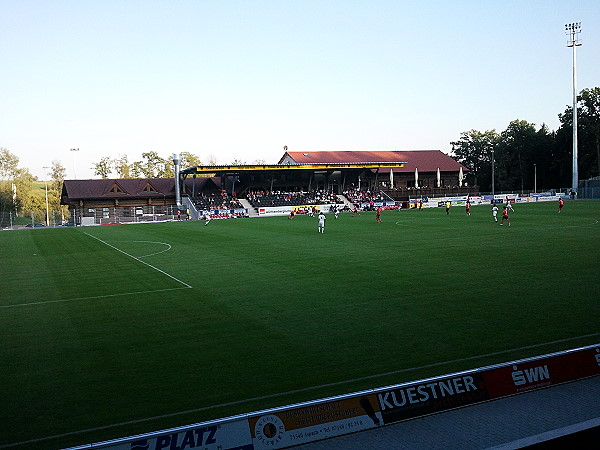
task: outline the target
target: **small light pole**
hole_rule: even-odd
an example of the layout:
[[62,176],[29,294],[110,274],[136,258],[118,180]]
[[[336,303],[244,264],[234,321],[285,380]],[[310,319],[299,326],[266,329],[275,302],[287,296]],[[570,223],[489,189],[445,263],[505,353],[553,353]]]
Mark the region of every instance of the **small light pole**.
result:
[[79,148],[71,148],[70,151],[73,152],[74,170],[74,179],[77,179],[76,172],[76,152],[79,152]]
[[565,25],[565,31],[569,38],[567,46],[573,48],[573,116],[572,120],[573,124],[573,155],[572,178],[572,192],[577,192],[578,186],[578,156],[577,133],[577,94],[576,71],[576,47],[581,46],[582,45],[578,38],[579,34],[581,31],[581,22],[576,22]]
[[[49,226],[49,207],[48,196],[47,177],[47,173],[46,171],[45,182],[45,190],[46,210],[46,226]],[[43,166],[44,169],[49,169],[51,168],[47,166]]]

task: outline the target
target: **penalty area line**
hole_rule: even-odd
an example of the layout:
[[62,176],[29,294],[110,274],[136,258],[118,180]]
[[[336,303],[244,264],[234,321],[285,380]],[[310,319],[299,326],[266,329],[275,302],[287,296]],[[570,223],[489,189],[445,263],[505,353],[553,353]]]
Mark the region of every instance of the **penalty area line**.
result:
[[192,288],[193,287],[184,282],[162,270],[122,250],[110,244],[105,241],[90,234],[86,232],[83,233],[87,235],[92,238],[97,240],[102,243],[116,250],[125,255],[130,257],[139,262],[163,274],[183,285],[188,288]]
[[[486,354],[446,361],[420,366],[346,380],[277,393],[203,407],[145,418],[128,421],[92,428],[64,433],[30,440],[1,445],[0,448],[4,448],[13,447],[38,442],[46,441],[54,439],[129,425],[142,423],[160,419],[195,413],[207,410],[237,405],[262,400],[273,398],[335,386],[407,372],[419,370],[439,366],[448,365],[453,363],[479,359],[517,351],[541,347],[558,343],[562,343],[584,338],[596,336],[600,336],[600,333],[594,333],[576,337],[553,341],[505,350]],[[375,390],[379,388],[373,389],[366,389],[360,392]]]

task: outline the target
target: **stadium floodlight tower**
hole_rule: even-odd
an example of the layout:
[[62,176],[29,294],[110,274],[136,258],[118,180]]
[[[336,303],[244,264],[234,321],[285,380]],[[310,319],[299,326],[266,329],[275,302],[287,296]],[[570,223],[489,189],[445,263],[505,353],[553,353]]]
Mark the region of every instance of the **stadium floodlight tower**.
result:
[[174,174],[175,190],[176,202],[178,209],[181,205],[181,201],[180,182],[180,170],[181,158],[179,154],[174,154],[172,159],[174,164]]
[[572,119],[573,127],[573,156],[572,179],[572,192],[576,193],[578,188],[578,155],[577,132],[577,95],[576,72],[576,47],[582,45],[578,38],[579,34],[581,31],[581,22],[575,22],[565,25],[565,32],[569,37],[567,46],[573,48],[573,115]]

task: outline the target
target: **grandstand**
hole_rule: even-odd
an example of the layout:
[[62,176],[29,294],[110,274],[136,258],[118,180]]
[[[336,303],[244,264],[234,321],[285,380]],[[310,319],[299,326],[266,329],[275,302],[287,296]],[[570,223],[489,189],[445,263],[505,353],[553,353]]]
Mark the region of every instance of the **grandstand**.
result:
[[[238,216],[259,214],[259,208],[271,207],[362,203],[376,201],[407,201],[412,196],[423,196],[477,194],[477,186],[459,186],[459,172],[469,170],[439,151],[410,151],[400,152],[389,151],[385,152],[286,152],[277,165],[199,166],[182,169],[176,179],[145,178],[138,179],[64,180],[60,203],[69,207],[73,224],[83,224],[172,220],[180,209],[196,218],[208,213],[215,216]],[[378,192],[377,197],[363,198],[374,192]],[[360,195],[347,198],[354,192],[364,192]]]

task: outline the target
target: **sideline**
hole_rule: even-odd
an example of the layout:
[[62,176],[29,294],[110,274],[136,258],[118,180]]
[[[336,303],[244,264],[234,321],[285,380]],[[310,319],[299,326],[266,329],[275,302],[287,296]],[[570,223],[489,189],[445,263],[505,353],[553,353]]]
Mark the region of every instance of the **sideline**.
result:
[[256,397],[213,405],[200,408],[176,412],[112,424],[54,435],[35,439],[0,445],[0,448],[7,448],[44,441],[91,432],[146,422],[171,417],[199,412],[207,410],[230,406],[237,405],[254,401],[272,398],[334,386],[396,374],[434,367],[452,364],[458,362],[478,359],[523,350],[542,347],[548,345],[567,342],[587,337],[600,336],[600,333],[594,333],[576,337],[516,348],[475,356],[462,358],[409,368],[347,380],[309,387]]

